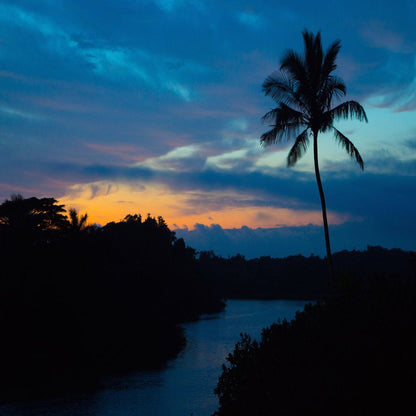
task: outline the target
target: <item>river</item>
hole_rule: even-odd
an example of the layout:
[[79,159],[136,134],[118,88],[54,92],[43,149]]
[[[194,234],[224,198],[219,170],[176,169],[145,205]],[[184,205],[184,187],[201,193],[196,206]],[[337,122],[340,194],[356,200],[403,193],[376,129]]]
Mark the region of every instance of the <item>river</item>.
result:
[[186,333],[187,345],[177,358],[168,363],[167,367],[161,370],[139,372],[127,376],[113,377],[106,379],[103,388],[96,392],[81,394],[69,397],[10,404],[0,406],[0,415],[5,416],[188,416],[192,413],[196,416],[209,416],[216,410],[218,401],[213,392],[227,354],[233,350],[235,343],[240,339],[239,334],[246,332],[253,338],[258,338],[263,327],[268,326],[279,318],[292,319],[298,309],[302,311],[305,301],[273,301],[229,300],[225,312],[203,316],[200,320],[183,325]]

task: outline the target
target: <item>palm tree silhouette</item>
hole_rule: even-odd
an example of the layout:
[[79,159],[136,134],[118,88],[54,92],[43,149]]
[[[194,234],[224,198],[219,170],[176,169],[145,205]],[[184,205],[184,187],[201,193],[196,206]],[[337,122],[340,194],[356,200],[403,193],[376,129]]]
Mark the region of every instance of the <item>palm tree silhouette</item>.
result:
[[304,57],[292,50],[288,50],[282,59],[280,69],[267,77],[263,84],[263,90],[266,96],[271,96],[278,106],[267,113],[262,118],[264,122],[269,122],[271,129],[261,136],[261,144],[267,145],[295,137],[295,141],[287,157],[287,166],[294,166],[307,150],[311,135],[313,139],[314,165],[316,178],[321,202],[330,280],[334,278],[325,200],[319,169],[318,154],[318,134],[332,131],[337,141],[358,164],[364,171],[364,163],[359,152],[352,142],[333,125],[335,119],[356,118],[361,121],[368,121],[363,107],[357,101],[345,101],[333,107],[332,103],[335,99],[339,99],[346,94],[346,87],[343,81],[332,74],[337,67],[336,60],[340,47],[339,39],[331,44],[324,54],[319,31],[316,35],[306,30],[302,32],[304,43]]
[[87,214],[81,215],[78,212],[75,208],[70,208],[69,211],[69,227],[71,232],[75,234],[77,234],[81,232],[87,228],[87,222],[88,216]]

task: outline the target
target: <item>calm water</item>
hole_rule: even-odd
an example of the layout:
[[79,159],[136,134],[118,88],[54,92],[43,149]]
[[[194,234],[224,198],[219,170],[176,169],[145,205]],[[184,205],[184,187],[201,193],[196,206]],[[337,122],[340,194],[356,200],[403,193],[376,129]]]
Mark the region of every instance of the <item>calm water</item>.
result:
[[196,416],[209,416],[216,410],[217,400],[213,392],[227,354],[232,351],[242,332],[248,332],[253,338],[258,338],[263,327],[268,326],[279,318],[292,318],[297,310],[302,310],[305,302],[301,301],[257,301],[235,300],[229,301],[225,312],[206,316],[201,320],[184,325],[188,343],[184,351],[163,370],[143,372],[128,376],[108,379],[104,388],[98,392],[75,396],[68,398],[13,404],[0,406],[0,415],[5,416],[188,416],[192,413]]

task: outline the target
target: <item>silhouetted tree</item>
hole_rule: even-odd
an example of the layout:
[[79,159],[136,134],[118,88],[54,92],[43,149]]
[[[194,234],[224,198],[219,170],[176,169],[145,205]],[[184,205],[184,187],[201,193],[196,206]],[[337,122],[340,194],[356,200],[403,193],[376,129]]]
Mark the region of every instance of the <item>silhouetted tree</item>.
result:
[[33,197],[25,199],[20,195],[12,195],[10,199],[3,202],[0,206],[0,231],[4,239],[7,239],[8,245],[19,244],[35,244],[48,241],[61,230],[68,228],[68,220],[64,214],[65,212],[64,206],[58,204],[56,199],[52,198],[40,198]]
[[69,225],[70,230],[74,233],[78,233],[86,229],[87,225],[88,214],[80,215],[76,209],[70,207],[69,212],[69,221],[70,227]]
[[336,60],[340,47],[340,41],[335,41],[324,54],[322,47],[320,31],[315,35],[305,29],[303,33],[304,47],[304,57],[292,50],[287,51],[283,57],[279,71],[267,77],[263,84],[263,92],[274,99],[278,106],[267,113],[263,117],[263,122],[271,122],[271,129],[261,136],[261,144],[268,145],[280,141],[284,138],[290,139],[295,136],[295,142],[289,152],[287,159],[288,166],[293,166],[307,150],[311,135],[313,139],[315,173],[321,202],[328,264],[329,268],[330,280],[334,277],[324,193],[321,181],[318,160],[318,133],[332,132],[338,142],[359,165],[364,170],[364,163],[357,149],[351,141],[332,124],[337,119],[354,117],[361,121],[368,121],[363,107],[357,101],[346,101],[332,108],[332,102],[346,94],[346,87],[343,81],[332,73],[337,67]]

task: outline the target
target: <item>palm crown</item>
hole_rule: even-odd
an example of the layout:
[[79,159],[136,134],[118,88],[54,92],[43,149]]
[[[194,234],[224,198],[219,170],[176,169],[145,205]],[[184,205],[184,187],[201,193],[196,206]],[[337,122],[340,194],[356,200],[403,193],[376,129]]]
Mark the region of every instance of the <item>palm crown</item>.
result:
[[263,84],[263,91],[274,99],[278,106],[267,113],[263,116],[263,122],[270,122],[272,128],[261,136],[261,143],[265,145],[279,142],[284,138],[296,137],[295,142],[290,151],[287,158],[288,166],[293,166],[308,148],[310,136],[330,131],[334,133],[336,140],[359,165],[364,170],[364,163],[359,152],[352,142],[333,125],[334,120],[344,118],[356,118],[361,121],[368,121],[362,105],[355,101],[345,101],[332,108],[333,99],[339,99],[346,94],[346,87],[343,81],[332,74],[337,67],[336,60],[340,47],[340,41],[336,41],[330,45],[325,54],[323,52],[320,33],[315,36],[306,30],[303,33],[304,47],[304,57],[291,50],[287,51],[282,60],[280,70],[267,77]]
[[261,136],[261,143],[266,145],[280,141],[284,138],[296,137],[295,142],[289,152],[287,159],[288,166],[293,166],[305,152],[308,148],[310,137],[313,136],[314,163],[316,177],[321,203],[327,255],[330,279],[333,280],[334,276],[324,193],[320,177],[318,158],[318,134],[332,131],[337,141],[359,165],[364,170],[364,163],[359,152],[351,141],[334,126],[334,120],[342,118],[356,118],[362,121],[368,121],[365,112],[361,105],[355,101],[346,101],[332,107],[333,99],[339,99],[346,94],[346,87],[343,81],[332,74],[336,67],[336,60],[340,47],[340,41],[334,41],[324,54],[319,31],[316,36],[305,30],[303,34],[304,46],[304,57],[290,49],[283,58],[279,71],[266,78],[263,84],[263,91],[274,99],[278,106],[267,113],[263,116],[263,121],[271,123],[271,129]]
[[80,215],[76,209],[70,207],[69,212],[69,217],[70,229],[74,232],[80,232],[86,229],[87,228],[87,224],[88,216],[87,214],[81,215]]

